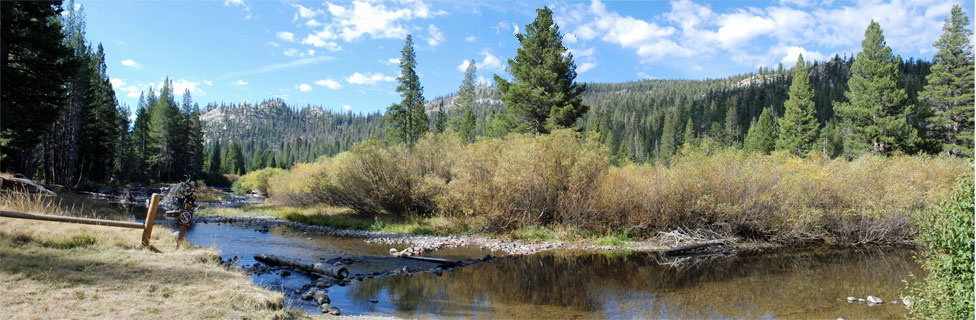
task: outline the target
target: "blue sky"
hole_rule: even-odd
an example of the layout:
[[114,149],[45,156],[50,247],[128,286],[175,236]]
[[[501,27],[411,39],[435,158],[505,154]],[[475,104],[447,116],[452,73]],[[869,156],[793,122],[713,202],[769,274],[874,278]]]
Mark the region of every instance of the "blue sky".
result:
[[[809,61],[858,52],[865,28],[872,18],[880,22],[888,44],[901,56],[930,59],[935,52],[931,45],[937,38],[954,1],[864,1],[860,2],[788,0],[776,1],[712,1],[690,0],[662,1],[466,1],[462,0],[328,1],[223,0],[215,1],[78,1],[87,15],[87,39],[105,45],[107,66],[120,103],[134,107],[140,92],[159,85],[167,75],[173,80],[179,94],[189,88],[195,102],[255,103],[278,96],[293,106],[318,105],[329,109],[368,112],[382,110],[400,99],[395,90],[399,69],[396,63],[406,34],[413,34],[421,81],[428,99],[454,92],[460,83],[465,60],[474,59],[482,81],[490,81],[493,74],[504,74],[507,59],[513,57],[519,44],[513,35],[536,17],[535,9],[547,5],[553,9],[567,46],[574,54],[580,82],[618,82],[642,79],[697,79],[721,77],[754,71],[760,66],[793,65],[799,52]],[[973,1],[962,3],[972,22]]]

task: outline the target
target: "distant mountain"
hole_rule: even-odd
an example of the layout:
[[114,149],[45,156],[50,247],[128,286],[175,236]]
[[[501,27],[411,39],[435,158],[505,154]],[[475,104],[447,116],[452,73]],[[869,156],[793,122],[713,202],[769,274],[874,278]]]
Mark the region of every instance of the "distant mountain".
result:
[[262,102],[256,105],[245,104],[231,105],[207,105],[201,116],[205,145],[209,148],[219,139],[223,148],[228,148],[231,142],[237,142],[242,145],[245,158],[250,159],[257,152],[272,152],[276,158],[276,163],[289,165],[294,162],[308,162],[321,155],[331,155],[347,149],[354,143],[373,137],[381,137],[383,132],[383,117],[381,113],[364,114],[348,112],[338,112],[315,106],[307,106],[300,109],[289,106],[279,98]]

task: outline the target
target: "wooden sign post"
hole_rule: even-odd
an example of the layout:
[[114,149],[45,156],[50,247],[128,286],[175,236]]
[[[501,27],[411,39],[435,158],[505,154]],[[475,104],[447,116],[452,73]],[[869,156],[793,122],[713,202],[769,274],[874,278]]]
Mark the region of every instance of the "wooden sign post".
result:
[[160,201],[160,195],[155,193],[151,195],[151,198],[144,226],[144,230],[142,238],[142,246],[149,247],[153,228],[158,206]]

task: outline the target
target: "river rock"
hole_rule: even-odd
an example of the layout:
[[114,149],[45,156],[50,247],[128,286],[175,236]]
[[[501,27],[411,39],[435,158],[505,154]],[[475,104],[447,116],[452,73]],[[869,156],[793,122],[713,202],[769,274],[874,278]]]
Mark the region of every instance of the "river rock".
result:
[[340,311],[337,307],[331,306],[327,309],[327,311],[329,314],[337,316],[340,315]]
[[308,291],[301,296],[302,299],[305,300],[310,300],[312,299],[315,292],[317,292],[315,289]]
[[282,270],[280,274],[283,278],[284,277],[291,275],[291,272],[287,270]]
[[857,301],[857,298],[855,297],[847,297],[847,302],[852,303]]
[[863,298],[858,298],[858,300],[857,298],[858,302],[863,302],[867,301]]
[[378,299],[370,299],[369,302],[374,303],[378,303]]
[[883,304],[883,300],[877,297],[869,295],[866,300],[870,304]]
[[327,296],[325,292],[320,291],[316,290],[313,296],[316,302],[321,305],[323,304],[327,304],[331,302],[329,297]]

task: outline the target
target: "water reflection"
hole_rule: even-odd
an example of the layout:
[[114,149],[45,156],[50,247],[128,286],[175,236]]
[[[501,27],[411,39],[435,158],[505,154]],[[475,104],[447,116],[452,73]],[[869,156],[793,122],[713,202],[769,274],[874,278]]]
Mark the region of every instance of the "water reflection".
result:
[[[491,263],[464,268],[439,276],[426,274],[410,277],[371,279],[351,287],[345,292],[351,303],[343,312],[351,313],[347,308],[361,309],[363,313],[387,311],[398,316],[411,317],[590,318],[797,318],[904,318],[904,307],[890,304],[874,307],[842,301],[845,297],[875,295],[891,301],[901,295],[902,281],[910,272],[921,272],[908,251],[893,252],[839,252],[823,254],[786,254],[757,257],[736,257],[699,263],[680,269],[659,265],[656,255],[639,253],[622,256],[559,253],[506,259]],[[366,303],[371,299],[381,300],[380,305],[373,307]]]

